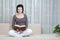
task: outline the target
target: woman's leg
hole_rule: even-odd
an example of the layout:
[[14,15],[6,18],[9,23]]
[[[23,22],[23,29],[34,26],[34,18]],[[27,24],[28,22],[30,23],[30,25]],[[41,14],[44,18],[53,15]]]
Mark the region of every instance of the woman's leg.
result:
[[32,34],[32,30],[31,29],[27,29],[20,34],[22,36],[28,36]]
[[19,33],[14,30],[10,30],[8,34],[14,37],[19,37],[28,36],[32,34],[32,30],[31,29],[27,29],[21,33]]
[[14,30],[11,30],[7,33],[11,36],[16,37],[22,37],[18,35],[20,34],[18,32]]

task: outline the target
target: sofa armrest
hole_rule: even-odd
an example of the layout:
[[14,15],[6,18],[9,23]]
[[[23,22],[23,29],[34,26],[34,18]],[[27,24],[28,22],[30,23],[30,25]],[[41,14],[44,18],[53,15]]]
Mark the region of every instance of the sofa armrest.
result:
[[[0,23],[0,35],[5,35],[9,33],[7,32],[11,29],[11,25],[8,23]],[[33,34],[32,32],[33,35],[37,35],[41,34],[41,28],[40,24],[29,24],[28,27],[30,29],[32,29]]]

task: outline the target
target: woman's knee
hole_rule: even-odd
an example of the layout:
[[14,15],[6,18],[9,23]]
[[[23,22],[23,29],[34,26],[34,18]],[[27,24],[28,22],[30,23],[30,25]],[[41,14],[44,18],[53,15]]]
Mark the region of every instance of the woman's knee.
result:
[[27,29],[27,32],[30,34],[32,34],[32,30],[31,29]]
[[7,33],[10,35],[14,34],[15,31],[13,30],[11,30]]

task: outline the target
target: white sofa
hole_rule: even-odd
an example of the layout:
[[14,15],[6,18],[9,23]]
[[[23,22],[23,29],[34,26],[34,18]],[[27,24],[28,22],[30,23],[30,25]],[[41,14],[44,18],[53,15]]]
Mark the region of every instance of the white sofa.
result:
[[8,35],[8,31],[11,29],[11,25],[7,23],[0,23],[0,40],[60,40],[60,37],[57,37],[53,34],[41,34],[41,28],[40,24],[30,24],[29,23],[28,28],[32,29],[33,33],[31,36],[27,37],[19,37],[21,38],[15,37],[11,37]]
[[[0,23],[0,35],[8,35],[8,31],[11,29],[11,25],[8,23]],[[32,29],[33,32],[32,35],[37,35],[41,34],[41,28],[40,24],[30,24],[29,23],[28,28]]]

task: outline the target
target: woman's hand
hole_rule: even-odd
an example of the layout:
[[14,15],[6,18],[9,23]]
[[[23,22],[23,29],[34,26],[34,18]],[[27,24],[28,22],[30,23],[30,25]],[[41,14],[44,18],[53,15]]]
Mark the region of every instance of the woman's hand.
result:
[[21,30],[17,29],[15,30],[18,32]]
[[23,32],[24,31],[18,29],[15,31],[19,32]]

